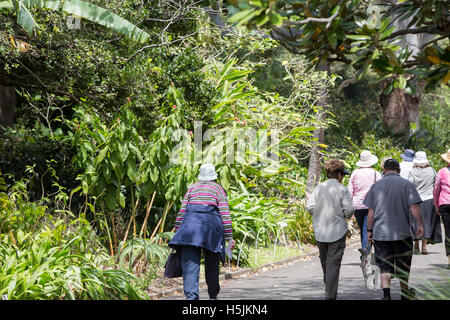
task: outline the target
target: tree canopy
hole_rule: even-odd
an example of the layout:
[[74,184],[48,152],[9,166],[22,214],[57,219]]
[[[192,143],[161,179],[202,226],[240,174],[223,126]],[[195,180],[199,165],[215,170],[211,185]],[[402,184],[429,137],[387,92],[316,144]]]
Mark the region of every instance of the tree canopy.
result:
[[[440,83],[448,84],[450,77],[450,47],[449,42],[450,26],[449,1],[418,0],[402,1],[371,1],[349,0],[344,1],[294,0],[226,0],[228,9],[233,14],[230,20],[240,25],[245,25],[249,27],[268,28],[273,38],[279,40],[281,44],[293,52],[306,55],[312,62],[317,63],[323,58],[331,62],[338,61],[354,66],[358,71],[357,76],[362,77],[372,70],[378,75],[378,81],[388,78],[394,78],[392,85],[387,88],[388,92],[394,88],[406,89],[410,92],[414,92],[416,82],[407,81],[415,76],[426,81],[428,90],[435,88]],[[420,34],[430,35],[430,40],[418,48],[408,45],[403,48],[397,44],[405,37]],[[406,21],[406,26],[399,29],[396,23]]]

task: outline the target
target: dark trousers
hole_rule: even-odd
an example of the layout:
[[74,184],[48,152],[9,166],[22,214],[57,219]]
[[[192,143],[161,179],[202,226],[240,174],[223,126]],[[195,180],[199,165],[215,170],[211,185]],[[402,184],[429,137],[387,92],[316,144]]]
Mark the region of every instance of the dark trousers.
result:
[[216,299],[220,290],[219,279],[219,269],[220,255],[209,250],[191,246],[180,246],[181,260],[183,275],[183,283],[184,293],[187,300],[199,300],[199,278],[200,268],[201,252],[203,252],[205,259],[205,276],[208,289],[209,299]]
[[367,223],[368,209],[356,209],[354,215],[356,219],[360,230],[361,246],[362,250],[367,254],[369,252],[365,252],[367,248],[367,241],[368,243],[367,236]]
[[444,224],[445,238],[445,245],[446,255],[449,256],[450,254],[450,204],[447,204],[439,206],[439,212],[441,216],[443,224]]
[[317,241],[317,245],[319,249],[319,254],[324,276],[325,292],[325,299],[336,299],[337,295],[339,275],[340,271],[341,263],[345,248],[346,244],[346,237],[345,234],[342,238],[334,242],[321,242]]

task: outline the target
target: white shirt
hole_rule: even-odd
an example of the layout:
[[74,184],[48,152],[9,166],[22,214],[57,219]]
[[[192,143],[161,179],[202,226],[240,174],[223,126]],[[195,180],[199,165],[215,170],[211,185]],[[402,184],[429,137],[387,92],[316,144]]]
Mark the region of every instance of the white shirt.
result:
[[313,216],[313,227],[316,240],[320,242],[333,242],[342,238],[347,232],[347,223],[346,219],[349,219],[355,211],[348,188],[341,184],[335,179],[329,179],[315,187],[307,203],[306,208]]
[[405,179],[408,179],[409,173],[409,172],[413,167],[414,163],[412,162],[403,161],[399,163],[400,167],[400,176]]

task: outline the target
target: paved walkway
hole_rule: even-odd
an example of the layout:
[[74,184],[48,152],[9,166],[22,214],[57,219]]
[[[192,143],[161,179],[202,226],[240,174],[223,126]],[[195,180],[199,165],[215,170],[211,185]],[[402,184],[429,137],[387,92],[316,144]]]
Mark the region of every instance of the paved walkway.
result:
[[[324,292],[323,275],[318,255],[304,260],[299,260],[267,271],[222,281],[219,299],[224,300],[324,300]],[[446,270],[447,260],[444,250],[444,243],[428,245],[428,255],[413,255],[410,284],[420,289],[425,288],[428,296],[433,291],[438,292],[447,291],[447,297],[450,297],[450,270]],[[359,263],[358,243],[346,248],[343,259],[340,274],[338,296],[338,300],[379,300],[383,294],[381,290],[370,290],[366,289]],[[391,281],[391,295],[394,300],[400,299],[400,288],[399,281],[395,279]],[[200,299],[208,299],[206,288],[200,288]],[[164,298],[168,300],[184,300],[183,294]],[[416,299],[428,299],[423,293],[418,292]],[[440,300],[445,298],[437,296]]]

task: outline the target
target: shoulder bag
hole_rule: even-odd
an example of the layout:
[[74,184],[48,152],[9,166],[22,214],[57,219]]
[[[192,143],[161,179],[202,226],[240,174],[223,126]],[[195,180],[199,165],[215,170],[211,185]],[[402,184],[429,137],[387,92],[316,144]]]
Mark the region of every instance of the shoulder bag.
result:
[[182,275],[181,259],[181,255],[179,250],[172,250],[172,251],[169,255],[165,265],[165,269],[164,276],[167,278],[172,278],[181,277]]
[[381,288],[380,277],[380,271],[379,267],[375,264],[375,255],[373,251],[371,242],[368,241],[366,250],[367,254],[362,256],[361,266],[365,282],[367,288],[372,290]]

